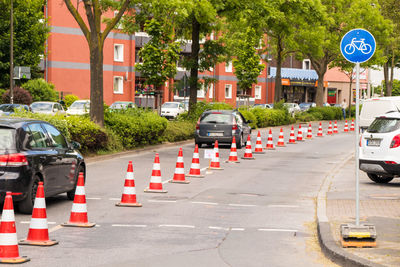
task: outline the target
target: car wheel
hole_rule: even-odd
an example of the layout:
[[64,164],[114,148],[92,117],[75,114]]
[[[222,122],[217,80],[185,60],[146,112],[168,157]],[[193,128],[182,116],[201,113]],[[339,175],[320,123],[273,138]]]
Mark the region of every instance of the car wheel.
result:
[[27,193],[26,198],[18,203],[18,208],[21,213],[30,214],[31,214],[33,209],[34,203],[36,196],[38,185],[40,181],[40,177],[36,175],[35,175],[31,182]]
[[198,148],[201,148],[203,144],[201,143],[194,143],[198,145]]
[[389,183],[392,179],[393,181],[394,176],[387,176],[370,173],[367,173],[368,177],[373,181],[377,183]]
[[[76,175],[75,185],[73,189],[67,192],[67,196],[69,200],[74,200],[75,194],[78,178],[80,172],[83,172],[84,174],[85,175],[84,169],[82,165],[81,167],[80,165],[79,170]],[[84,181],[86,177],[84,176]]]
[[241,149],[243,144],[243,138],[241,134],[239,137],[239,141],[238,139],[236,145],[238,149]]

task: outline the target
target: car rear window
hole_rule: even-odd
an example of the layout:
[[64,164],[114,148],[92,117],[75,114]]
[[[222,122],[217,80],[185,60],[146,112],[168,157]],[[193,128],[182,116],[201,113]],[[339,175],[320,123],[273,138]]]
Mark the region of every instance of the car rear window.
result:
[[394,131],[400,128],[400,119],[392,118],[376,118],[369,127],[367,131],[370,133],[386,133]]
[[201,118],[200,122],[203,123],[208,123],[225,124],[231,124],[232,122],[232,116],[231,114],[215,113],[207,113],[209,114],[205,114],[204,117]]
[[0,128],[0,150],[5,150],[14,149],[15,147],[15,131],[14,129],[6,128]]

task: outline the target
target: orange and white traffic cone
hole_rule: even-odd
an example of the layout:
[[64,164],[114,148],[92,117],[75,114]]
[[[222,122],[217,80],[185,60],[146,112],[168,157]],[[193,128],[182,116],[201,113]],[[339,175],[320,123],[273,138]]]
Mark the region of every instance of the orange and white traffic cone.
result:
[[145,189],[144,188],[144,192],[153,193],[167,193],[167,190],[163,190],[162,180],[161,173],[160,162],[159,157],[159,153],[156,153],[155,156],[150,182],[149,187]]
[[182,148],[180,148],[178,154],[177,163],[176,161],[176,166],[174,174],[173,179],[168,182],[173,183],[180,183],[187,184],[191,182],[187,180],[185,178],[184,164],[183,157],[183,153]]
[[295,136],[294,131],[294,127],[292,126],[289,139],[288,144],[296,144]]
[[320,121],[317,135],[317,137],[323,137],[322,124]]
[[58,241],[49,239],[48,225],[47,220],[46,206],[44,192],[43,182],[39,182],[38,186],[31,219],[30,226],[27,238],[24,240],[20,240],[18,244],[23,245],[49,246],[58,244]]
[[272,131],[270,128],[268,137],[267,142],[266,149],[269,150],[275,150],[274,144],[273,142]]
[[227,163],[241,163],[238,161],[236,145],[236,141],[235,136],[233,136],[229,158],[226,162]]
[[299,124],[299,127],[296,141],[304,141],[303,136],[303,134],[301,124]]
[[199,155],[198,146],[196,143],[195,148],[193,155],[191,166],[189,173],[190,174],[186,174],[187,177],[202,178],[205,176],[201,174],[200,168]]
[[313,138],[312,131],[312,127],[310,122],[309,124],[306,138],[308,139],[312,139]]
[[121,200],[120,202],[115,204],[116,206],[123,207],[142,207],[142,204],[137,202],[135,184],[132,161],[129,161],[125,180],[124,185],[123,193],[122,194]]
[[333,134],[332,127],[332,123],[330,120],[328,129],[327,134],[328,135],[332,135]]
[[345,120],[344,131],[345,132],[349,132],[348,124],[347,120]]
[[336,134],[338,133],[337,122],[335,119],[334,126],[333,133]]
[[253,160],[255,159],[252,154],[251,139],[250,135],[249,133],[248,138],[246,143],[246,147],[245,152],[243,157],[240,158],[248,160]]
[[14,207],[13,209],[12,192],[6,192],[6,195],[3,208],[1,221],[0,228],[0,263],[7,263],[12,264],[23,263],[29,261],[30,259],[26,257],[19,257],[19,251],[16,230],[15,224]]
[[256,142],[256,144],[254,152],[256,154],[264,154],[265,152],[263,151],[262,144],[261,135],[259,130],[258,132]]
[[350,127],[350,131],[355,131],[354,119],[352,119],[352,122]]
[[284,147],[286,146],[284,142],[284,137],[283,130],[281,127],[280,132],[280,134],[278,140],[278,142],[276,146],[279,147]]
[[76,188],[75,195],[73,203],[69,221],[67,223],[61,224],[62,226],[75,227],[87,227],[85,228],[94,227],[96,223],[89,223],[88,220],[86,200],[84,182],[84,177],[83,172],[79,173],[78,180]]
[[219,170],[223,170],[223,169],[220,165],[219,155],[218,140],[216,140],[214,146],[214,155],[211,161],[209,169]]

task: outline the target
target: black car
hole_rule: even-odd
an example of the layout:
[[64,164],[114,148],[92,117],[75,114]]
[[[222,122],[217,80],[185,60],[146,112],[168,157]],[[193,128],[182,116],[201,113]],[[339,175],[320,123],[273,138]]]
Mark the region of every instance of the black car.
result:
[[251,134],[251,128],[248,124],[252,121],[247,121],[239,111],[235,110],[211,110],[203,112],[196,126],[195,137],[195,142],[200,148],[202,144],[212,145],[217,139],[219,143],[231,143],[234,135],[236,139],[237,148],[241,148],[244,144],[247,139],[248,135]]
[[31,213],[36,195],[36,192],[39,181],[44,181],[45,196],[47,197],[66,192],[69,199],[73,200],[79,171],[85,173],[85,163],[83,157],[77,150],[80,146],[78,143],[74,142],[69,143],[56,127],[44,121],[21,118],[0,118],[0,197],[3,201],[6,191],[10,191],[14,193],[13,199],[18,205],[20,212],[27,213]]
[[5,115],[9,115],[13,113],[17,110],[19,109],[27,111],[31,111],[30,107],[28,105],[20,104],[1,104],[0,107],[0,115],[4,114]]

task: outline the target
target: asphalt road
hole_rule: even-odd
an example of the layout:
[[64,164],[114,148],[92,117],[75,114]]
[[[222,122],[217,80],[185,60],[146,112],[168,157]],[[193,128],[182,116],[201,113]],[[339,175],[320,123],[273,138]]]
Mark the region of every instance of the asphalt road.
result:
[[[225,170],[202,171],[207,173],[205,178],[188,178],[191,184],[172,184],[165,181],[172,179],[179,147],[171,146],[157,150],[118,156],[88,164],[86,191],[89,221],[97,223],[96,228],[64,228],[58,225],[68,220],[72,204],[64,194],[47,200],[47,213],[51,238],[58,240],[61,244],[51,247],[41,247],[19,246],[20,254],[32,258],[25,266],[230,266],[326,266],[330,264],[319,254],[315,240],[315,199],[325,175],[353,149],[354,134],[342,133],[321,138],[315,137],[318,125],[313,123],[314,138],[294,145],[289,145],[261,155],[255,155],[256,159],[234,164],[221,163]],[[144,205],[140,208],[126,208],[114,206],[121,198],[128,160],[133,161],[138,202]],[[164,188],[168,190],[167,194],[144,193],[143,189],[149,184],[155,151],[160,153],[161,170]],[[16,213],[18,239],[26,238],[31,217]],[[186,174],[190,167],[194,144],[183,145]],[[220,146],[221,162],[229,157],[229,146]],[[204,149],[200,150],[202,170],[208,165],[208,161],[203,159]],[[274,143],[278,142],[279,128],[274,128]],[[289,126],[285,129],[285,142],[289,136]],[[263,133],[263,146],[267,145],[265,129]],[[257,131],[253,131],[253,150]],[[239,156],[245,153],[243,149],[238,152]]]

